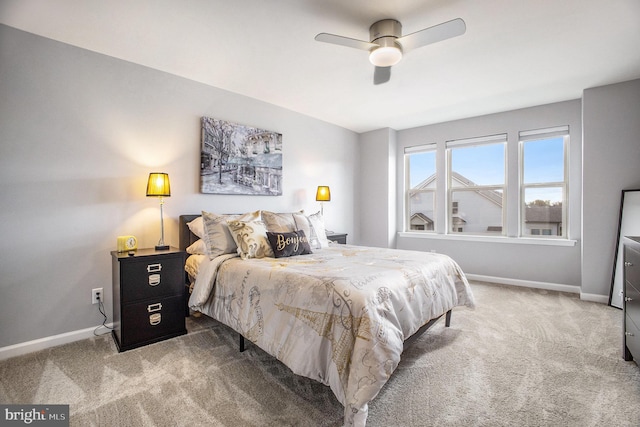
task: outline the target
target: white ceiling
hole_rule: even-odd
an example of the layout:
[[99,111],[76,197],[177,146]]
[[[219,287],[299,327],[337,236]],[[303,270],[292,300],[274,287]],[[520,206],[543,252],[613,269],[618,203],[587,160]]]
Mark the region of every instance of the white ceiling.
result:
[[[399,130],[422,125],[578,98],[586,88],[640,78],[640,0],[219,0],[0,0],[0,22],[26,31],[184,77],[274,104],[359,132],[388,127]],[[378,19],[393,18],[402,22],[404,35],[458,17],[466,21],[467,34],[409,52],[393,69],[390,83],[373,86],[373,66],[369,63],[367,52],[315,41],[313,36],[323,31],[368,41],[368,27]]]

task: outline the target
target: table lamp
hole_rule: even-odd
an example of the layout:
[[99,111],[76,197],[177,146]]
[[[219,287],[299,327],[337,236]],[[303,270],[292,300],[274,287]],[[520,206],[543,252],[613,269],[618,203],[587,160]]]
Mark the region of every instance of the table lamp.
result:
[[326,201],[330,201],[331,199],[330,189],[329,186],[318,186],[317,189],[316,197],[316,201],[320,201],[321,203],[321,214],[324,215],[323,212],[323,203]]
[[159,241],[155,248],[157,250],[165,250],[169,249],[169,245],[164,244],[163,206],[164,202],[163,198],[171,196],[169,178],[167,173],[160,173],[154,172],[149,174],[149,176],[146,193],[147,197],[159,197],[160,201],[161,231],[161,236]]

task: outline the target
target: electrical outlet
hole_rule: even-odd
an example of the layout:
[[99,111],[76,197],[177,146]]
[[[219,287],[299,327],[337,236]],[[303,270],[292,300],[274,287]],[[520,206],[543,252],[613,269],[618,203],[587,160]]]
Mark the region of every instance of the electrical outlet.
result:
[[98,304],[100,300],[101,301],[104,301],[103,290],[103,288],[93,288],[91,296],[92,300],[92,304]]

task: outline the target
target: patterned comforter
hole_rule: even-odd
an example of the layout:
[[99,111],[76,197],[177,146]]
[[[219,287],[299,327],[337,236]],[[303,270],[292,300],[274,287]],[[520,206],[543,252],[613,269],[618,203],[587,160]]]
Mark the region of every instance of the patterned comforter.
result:
[[441,254],[345,245],[333,245],[310,254],[284,258],[241,259],[234,255],[222,255],[212,260],[206,259],[201,266],[188,305],[229,326],[284,363],[296,374],[311,378],[329,386],[345,408],[344,424],[362,426],[366,423],[368,404],[379,392],[399,363],[404,341],[430,320],[459,305],[474,306],[473,296],[463,272],[451,258]]

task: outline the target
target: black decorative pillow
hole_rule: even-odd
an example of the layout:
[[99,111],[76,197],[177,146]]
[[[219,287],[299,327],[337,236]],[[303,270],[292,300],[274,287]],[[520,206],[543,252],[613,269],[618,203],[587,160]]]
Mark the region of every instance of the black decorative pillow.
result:
[[290,232],[267,232],[267,237],[276,258],[298,255],[311,254],[312,252],[306,234],[301,230]]

